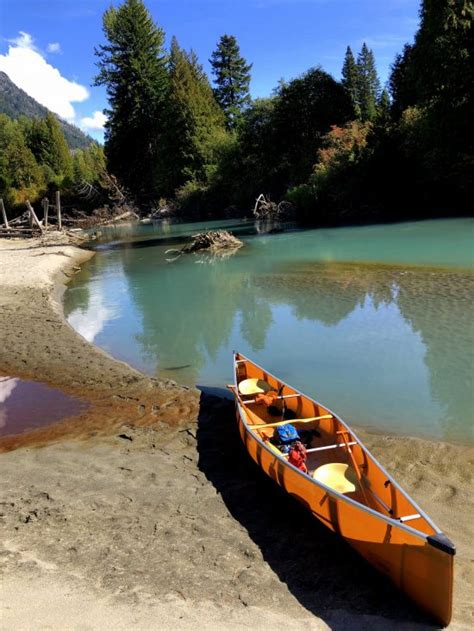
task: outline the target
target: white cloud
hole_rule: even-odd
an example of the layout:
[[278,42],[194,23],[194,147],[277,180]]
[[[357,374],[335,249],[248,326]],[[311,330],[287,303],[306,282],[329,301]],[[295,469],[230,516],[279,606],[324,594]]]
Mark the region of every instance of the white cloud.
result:
[[60,53],[61,51],[61,47],[59,43],[57,42],[52,42],[47,45],[47,52],[52,53]]
[[33,49],[31,50],[36,50],[36,47],[34,45],[34,41],[31,35],[23,31],[19,31],[19,36],[15,38],[6,40],[11,44],[17,47],[26,48]]
[[104,126],[107,120],[107,118],[102,111],[94,111],[92,117],[85,117],[80,119],[79,125],[82,129],[87,130],[96,130],[100,131],[104,130]]
[[19,37],[9,41],[11,45],[5,55],[0,55],[0,71],[4,71],[15,84],[40,103],[63,118],[72,121],[75,117],[75,111],[72,103],[85,101],[89,96],[87,88],[62,76],[59,70],[48,63],[34,45],[34,40],[30,34],[20,31]]

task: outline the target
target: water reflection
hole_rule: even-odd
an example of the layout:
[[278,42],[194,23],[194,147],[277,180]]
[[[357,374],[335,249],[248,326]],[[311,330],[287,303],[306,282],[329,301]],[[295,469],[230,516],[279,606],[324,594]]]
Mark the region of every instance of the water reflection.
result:
[[[472,368],[474,364],[474,337],[470,305],[474,276],[468,269],[438,269],[380,264],[310,262],[307,234],[266,236],[250,239],[232,258],[220,258],[204,254],[186,255],[171,263],[165,262],[169,238],[181,238],[174,229],[166,236],[167,244],[141,249],[132,244],[98,255],[87,268],[92,278],[77,277],[65,300],[72,324],[79,311],[86,326],[93,319],[95,342],[138,367],[186,383],[221,385],[231,378],[230,354],[233,347],[247,353],[289,382],[324,401],[351,421],[387,430],[463,439],[472,436]],[[92,296],[80,292],[87,286]]]
[[54,423],[69,417],[74,416],[87,409],[88,403],[77,398],[69,396],[58,390],[41,383],[3,376],[0,380],[0,436],[13,435]]

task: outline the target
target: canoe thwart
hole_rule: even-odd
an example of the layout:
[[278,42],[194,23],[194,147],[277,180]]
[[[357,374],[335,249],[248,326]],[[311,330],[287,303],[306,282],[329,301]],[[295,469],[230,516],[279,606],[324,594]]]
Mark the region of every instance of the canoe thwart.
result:
[[422,518],[421,517],[421,515],[418,513],[398,518],[402,523],[413,520]]
[[[345,446],[345,445],[338,443],[339,444],[334,444],[320,447],[310,448],[306,450],[307,453],[311,453],[321,451],[333,449],[338,448]],[[353,441],[347,444],[351,445],[355,445],[358,443],[355,441]]]
[[313,422],[314,421],[324,419],[333,418],[332,415],[324,415],[320,416],[312,417],[307,418],[286,420],[273,423],[265,424],[253,424],[249,425],[249,427],[258,431],[268,428],[276,427],[288,424]]

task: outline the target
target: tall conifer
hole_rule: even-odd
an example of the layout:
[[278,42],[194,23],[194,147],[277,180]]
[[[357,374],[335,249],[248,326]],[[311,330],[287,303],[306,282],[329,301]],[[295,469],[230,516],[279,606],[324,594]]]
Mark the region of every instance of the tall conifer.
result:
[[364,42],[357,59],[358,83],[358,98],[360,109],[360,116],[363,121],[370,121],[374,119],[377,113],[377,103],[380,97],[380,84],[376,70],[375,59],[373,53]]
[[358,119],[360,116],[359,91],[358,72],[358,68],[350,46],[348,46],[346,52],[342,69],[342,84],[346,90],[350,97],[353,105],[356,116]]
[[251,77],[250,72],[252,65],[247,63],[240,53],[240,49],[235,36],[222,35],[216,49],[212,54],[210,61],[215,79],[215,87],[214,92],[217,100],[225,114],[227,127],[234,130],[240,122],[244,109],[250,102],[249,86]]
[[216,142],[225,134],[224,115],[216,101],[208,79],[194,52],[188,53],[179,47],[177,40],[173,36],[169,60],[170,94],[167,119],[166,143],[168,162],[166,185],[168,193],[172,193],[175,189],[190,179],[204,180],[208,169],[214,160],[213,150]]
[[161,158],[160,144],[163,131],[163,112],[168,93],[168,80],[164,48],[164,32],[153,21],[142,0],[126,0],[119,8],[112,7],[105,11],[103,18],[103,30],[108,43],[96,49],[99,71],[94,84],[106,86],[109,103],[108,118],[105,135],[105,148],[110,170],[123,182],[138,199],[156,198],[160,194]]

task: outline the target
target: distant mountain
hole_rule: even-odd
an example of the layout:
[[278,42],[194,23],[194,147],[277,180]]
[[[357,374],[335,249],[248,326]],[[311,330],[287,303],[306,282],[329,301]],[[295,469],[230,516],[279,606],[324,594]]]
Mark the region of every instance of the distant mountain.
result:
[[[29,117],[45,117],[49,110],[31,97],[20,88],[13,83],[6,73],[0,71],[0,113],[4,113],[10,117],[15,119],[22,115]],[[67,142],[71,149],[85,148],[91,144],[94,140],[78,128],[57,117]]]

